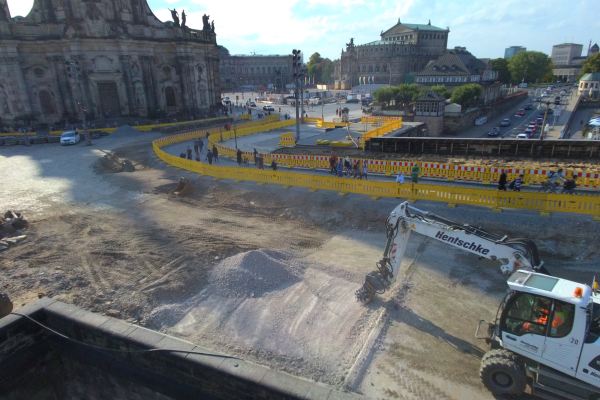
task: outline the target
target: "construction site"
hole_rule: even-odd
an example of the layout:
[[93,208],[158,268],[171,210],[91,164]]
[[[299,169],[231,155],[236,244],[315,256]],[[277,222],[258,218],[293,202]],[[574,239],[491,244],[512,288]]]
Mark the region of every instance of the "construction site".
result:
[[[497,399],[483,383],[479,372],[490,343],[474,337],[481,320],[495,322],[500,305],[510,289],[499,259],[488,259],[415,230],[395,268],[391,285],[363,302],[356,298],[368,275],[389,251],[389,214],[407,200],[415,200],[411,216],[425,211],[436,215],[435,224],[450,221],[495,234],[494,245],[501,245],[506,239],[523,238],[534,241],[544,266],[552,276],[592,287],[600,258],[597,248],[600,226],[589,213],[555,212],[543,217],[537,209],[504,208],[496,213],[488,206],[424,200],[412,195],[370,196],[349,191],[317,190],[244,178],[221,178],[205,165],[206,147],[196,170],[170,163],[199,137],[210,143],[204,130],[185,140],[123,127],[89,145],[63,147],[56,144],[2,147],[0,153],[3,183],[0,187],[0,210],[12,210],[27,217],[26,236],[0,253],[0,291],[11,297],[14,312],[46,299],[75,306],[82,315],[94,314],[153,331],[256,366],[280,373],[276,380],[295,379],[291,389],[270,397],[253,390],[239,397],[200,387],[194,398],[459,399]],[[49,371],[25,388],[3,379],[3,398],[81,398],[98,395],[92,388],[95,381],[57,356],[67,378],[53,382]],[[495,162],[530,168],[555,168],[561,166],[593,171],[597,163],[589,160],[471,159],[446,156],[443,161],[493,166]],[[249,156],[254,150],[271,154],[293,152],[293,147],[274,151],[288,127],[235,139],[235,145]],[[134,389],[115,378],[102,398],[193,398],[157,388],[150,392]],[[235,159],[221,152],[221,159],[209,168],[240,168]],[[336,149],[339,156],[372,157],[359,149]],[[15,349],[5,341],[0,347],[0,356],[9,360]],[[66,340],[102,344],[83,334]],[[320,134],[312,124],[304,126],[303,136]],[[536,399],[529,386],[516,399]],[[182,177],[189,189],[179,195],[174,194]],[[289,168],[288,173],[317,173],[310,169]],[[233,140],[225,138],[218,144],[234,148]],[[425,155],[396,161],[427,161]],[[597,195],[591,187],[583,193],[590,199]],[[214,127],[210,134],[216,144],[219,131]],[[393,179],[374,173],[368,179]],[[328,391],[320,397],[312,393],[317,388]],[[330,148],[301,154],[330,153]],[[256,384],[271,387],[264,376]],[[172,140],[159,148],[156,140]],[[68,337],[69,329],[54,328]],[[16,319],[9,324],[31,324]]]

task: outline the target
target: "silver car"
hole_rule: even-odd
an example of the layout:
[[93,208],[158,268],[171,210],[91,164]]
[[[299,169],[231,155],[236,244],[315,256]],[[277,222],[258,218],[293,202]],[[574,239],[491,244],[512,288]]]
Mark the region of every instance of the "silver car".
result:
[[80,135],[76,130],[74,131],[68,131],[64,132],[61,134],[60,143],[62,145],[66,145],[79,143],[81,139]]

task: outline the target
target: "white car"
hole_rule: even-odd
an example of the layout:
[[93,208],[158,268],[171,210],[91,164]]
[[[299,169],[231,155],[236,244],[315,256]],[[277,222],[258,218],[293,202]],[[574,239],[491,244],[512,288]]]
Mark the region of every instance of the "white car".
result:
[[79,133],[75,130],[76,131],[68,131],[64,132],[61,134],[60,143],[62,145],[75,144],[80,142],[81,138]]
[[270,105],[265,105],[264,107],[263,105],[263,110],[266,111],[276,111],[273,109],[275,108]]
[[519,139],[528,139],[528,135],[524,133],[520,133],[522,134],[518,134],[516,138]]

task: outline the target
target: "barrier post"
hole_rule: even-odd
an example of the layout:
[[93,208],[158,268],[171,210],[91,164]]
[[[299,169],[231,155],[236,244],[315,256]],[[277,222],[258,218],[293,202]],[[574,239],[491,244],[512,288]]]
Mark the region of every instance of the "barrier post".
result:
[[488,186],[491,182],[491,174],[490,169],[491,168],[488,167],[484,168],[483,179],[483,184],[488,184]]
[[447,165],[449,165],[447,181],[454,181],[455,179],[455,165],[451,163]]
[[545,197],[543,201],[542,200],[542,205],[540,209],[540,216],[544,216],[548,217],[552,215],[551,214],[549,210],[548,211],[549,205],[548,194],[546,193],[544,197]]
[[408,202],[411,203],[415,203],[417,200],[417,192],[414,186],[416,185],[413,183],[411,183],[410,196],[408,199]]
[[499,190],[497,190],[495,195],[494,198],[494,204],[491,209],[494,212],[502,212],[502,210],[500,207],[500,197],[501,191]]
[[455,185],[450,188],[450,196],[448,204],[447,202],[447,207],[451,208],[455,208],[456,206],[456,198],[457,194]]

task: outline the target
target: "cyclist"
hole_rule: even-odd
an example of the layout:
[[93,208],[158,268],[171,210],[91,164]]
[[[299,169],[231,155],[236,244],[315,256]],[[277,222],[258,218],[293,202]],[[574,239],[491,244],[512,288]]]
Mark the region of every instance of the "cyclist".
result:
[[555,192],[559,184],[567,181],[565,174],[562,168],[559,168],[558,171],[552,171],[547,174],[548,180],[545,186],[549,187],[551,192]]
[[577,175],[573,175],[573,179],[569,180],[564,183],[563,188],[561,192],[563,194],[574,194],[574,190],[576,186]]

